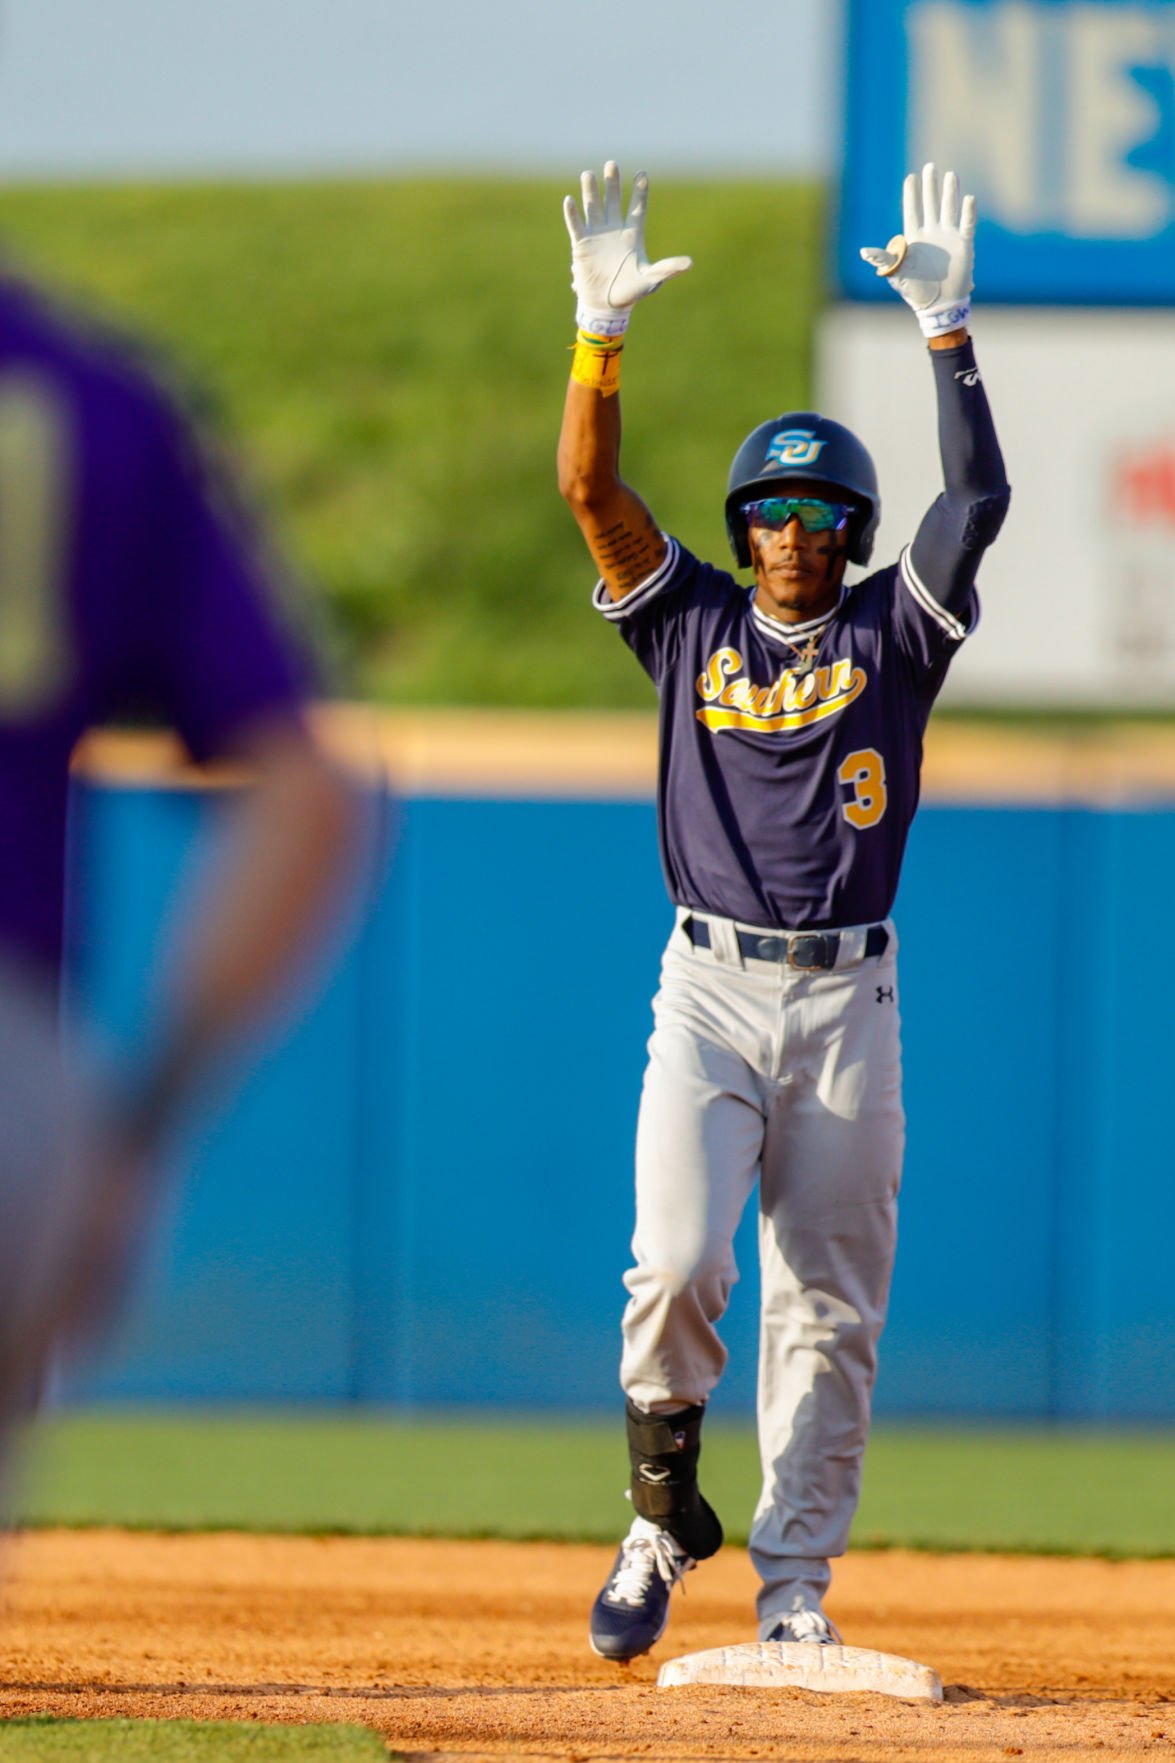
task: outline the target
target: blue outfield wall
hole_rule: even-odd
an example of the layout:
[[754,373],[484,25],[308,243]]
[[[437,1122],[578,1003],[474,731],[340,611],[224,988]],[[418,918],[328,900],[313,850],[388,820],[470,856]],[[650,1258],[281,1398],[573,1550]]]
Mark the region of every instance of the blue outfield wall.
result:
[[[418,799],[399,805],[397,839],[359,937],[292,1028],[255,1046],[217,1112],[189,1124],[135,1298],[111,1351],[74,1387],[101,1398],[614,1408],[619,1319],[631,1221],[632,1138],[660,949],[671,923],[659,871],[651,803]],[[884,1342],[877,1408],[886,1414],[1137,1420],[1175,1416],[1175,1206],[1170,1139],[1175,947],[1165,928],[1167,879],[1175,870],[1175,812],[925,806],[914,828],[898,910],[909,1141],[891,1316]],[[214,800],[209,794],[88,783],[78,791],[81,989],[106,1024],[133,1034],[173,883]],[[752,1407],[758,1318],[753,1219],[739,1233],[740,1282],[724,1330],[732,1361],[715,1405],[728,1413]]]

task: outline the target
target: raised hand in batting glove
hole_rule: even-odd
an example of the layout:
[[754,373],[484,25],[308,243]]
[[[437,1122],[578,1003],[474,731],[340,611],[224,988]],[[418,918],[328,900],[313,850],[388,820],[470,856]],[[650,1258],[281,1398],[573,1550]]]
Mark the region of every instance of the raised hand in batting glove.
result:
[[615,161],[605,163],[603,200],[593,171],[581,173],[582,212],[571,195],[564,199],[564,214],[572,246],[572,286],[577,298],[577,324],[581,330],[608,337],[622,337],[635,303],[655,291],[662,283],[692,267],[692,259],[680,255],[649,264],[644,237],[648,182],[645,172],[635,174],[628,212],[623,209],[620,171]]
[[924,334],[930,339],[965,327],[968,321],[973,283],[974,237],[976,222],[975,198],[967,194],[960,203],[956,173],[947,171],[940,187],[936,166],[927,163],[921,174],[910,173],[903,183],[903,232],[890,240],[886,248],[861,248],[860,256],[892,284],[915,313]]

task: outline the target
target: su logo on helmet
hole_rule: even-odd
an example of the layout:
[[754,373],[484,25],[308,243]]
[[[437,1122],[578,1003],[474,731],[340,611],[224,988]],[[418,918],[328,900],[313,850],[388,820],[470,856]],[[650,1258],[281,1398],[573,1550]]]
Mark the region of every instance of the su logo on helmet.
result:
[[815,464],[826,444],[810,430],[800,429],[786,429],[775,435],[770,442],[765,455],[765,466],[773,463],[784,467],[795,468]]

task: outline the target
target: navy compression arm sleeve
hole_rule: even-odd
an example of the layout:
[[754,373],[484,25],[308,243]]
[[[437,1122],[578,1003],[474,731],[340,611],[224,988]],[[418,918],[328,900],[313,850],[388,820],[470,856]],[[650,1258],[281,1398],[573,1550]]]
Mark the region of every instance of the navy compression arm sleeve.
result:
[[910,552],[912,567],[940,604],[956,614],[965,611],[982,555],[998,534],[1008,508],[1010,490],[983,383],[969,338],[960,348],[930,352],[936,382],[940,444],[945,488],[922,520]]

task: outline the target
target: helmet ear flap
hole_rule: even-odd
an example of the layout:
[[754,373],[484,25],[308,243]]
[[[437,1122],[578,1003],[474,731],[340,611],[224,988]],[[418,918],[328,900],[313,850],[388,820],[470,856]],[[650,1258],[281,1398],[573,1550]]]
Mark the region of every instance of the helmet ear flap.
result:
[[875,500],[871,507],[867,505],[856,511],[850,520],[848,532],[848,561],[863,567],[869,564],[872,555],[877,527],[880,519],[880,502]]
[[738,567],[745,569],[751,567],[751,558],[747,519],[740,506],[731,507],[728,502],[726,517],[726,527],[729,541]]

